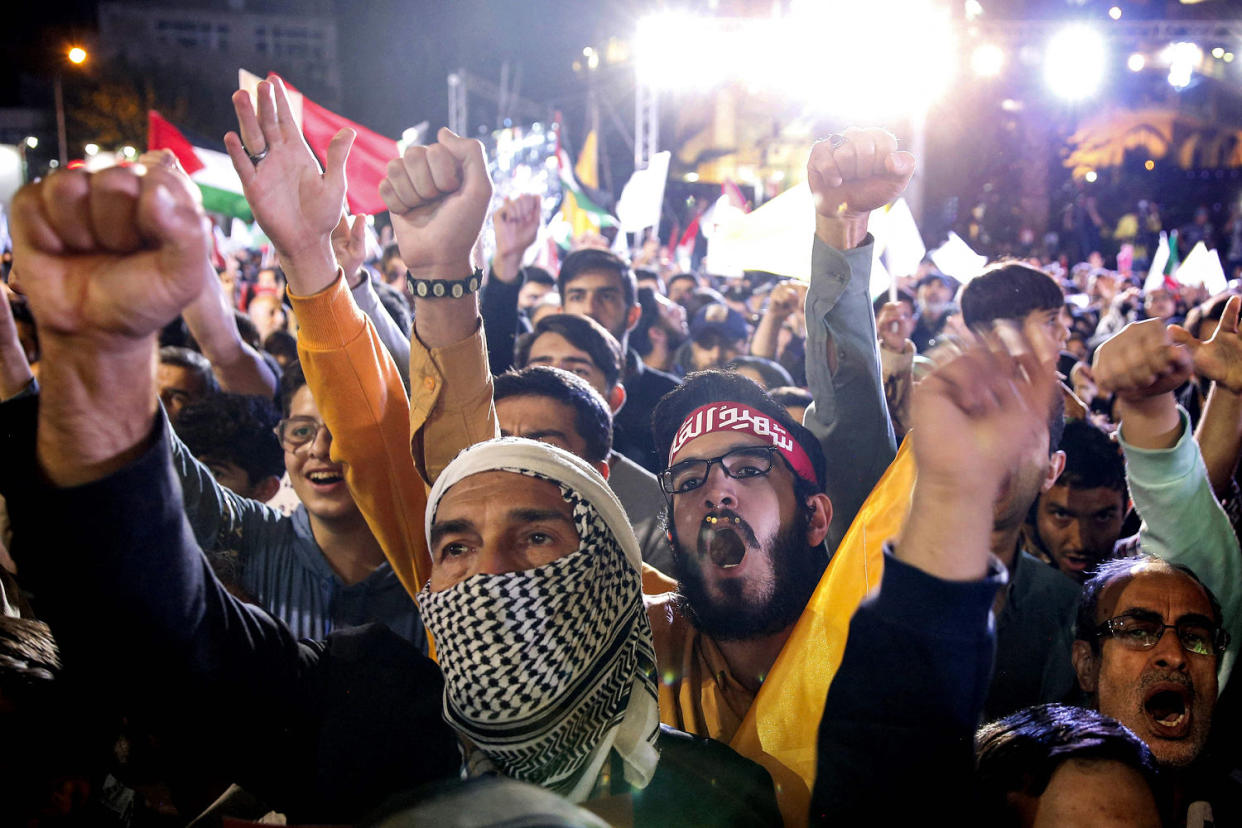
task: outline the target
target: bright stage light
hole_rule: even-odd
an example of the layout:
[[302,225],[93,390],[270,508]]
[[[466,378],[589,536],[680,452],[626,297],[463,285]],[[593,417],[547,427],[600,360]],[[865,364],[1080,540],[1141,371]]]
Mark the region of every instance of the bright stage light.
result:
[[1189,85],[1194,70],[1200,66],[1203,60],[1203,51],[1197,44],[1190,42],[1179,42],[1169,45],[1161,54],[1162,59],[1168,63],[1169,67],[1168,81],[1175,89],[1182,89]]
[[1155,169],[1155,164],[1153,160],[1149,159],[1145,161],[1144,166],[1147,171],[1151,171]]
[[1120,19],[1122,16],[1122,9],[1117,6],[1113,6],[1108,10],[1108,14],[1111,19],[1115,21]]
[[1145,56],[1140,53],[1132,53],[1127,60],[1127,68],[1133,72],[1139,72],[1145,67],[1146,61]]
[[1045,55],[1045,81],[1051,90],[1060,97],[1073,101],[1089,98],[1096,93],[1104,80],[1108,60],[1107,45],[1098,32],[1088,26],[1072,25],[1057,33],[1049,40]]
[[1085,173],[1084,179],[1088,183],[1092,183],[1096,182],[1098,178],[1098,173],[1094,170],[1090,170]]
[[1211,52],[1213,58],[1220,59],[1224,57],[1225,51],[1223,47],[1214,47]]
[[93,156],[99,153],[99,146],[94,143],[89,143],[84,146],[84,151],[87,156]]
[[976,47],[971,57],[971,67],[975,74],[981,77],[994,77],[1001,73],[1005,60],[1005,53],[1000,47],[994,44],[986,43]]
[[39,146],[39,141],[37,137],[33,136],[27,136],[24,140],[25,146],[30,149],[35,149]]
[[[634,51],[639,82],[671,90],[702,90],[733,82],[754,94],[774,94],[805,102],[818,110],[850,118],[897,116],[924,109],[945,91],[955,71],[956,40],[947,10],[935,0],[793,0],[788,14],[767,18],[696,17],[682,13],[662,13],[639,20]],[[828,81],[849,77],[849,83]]]

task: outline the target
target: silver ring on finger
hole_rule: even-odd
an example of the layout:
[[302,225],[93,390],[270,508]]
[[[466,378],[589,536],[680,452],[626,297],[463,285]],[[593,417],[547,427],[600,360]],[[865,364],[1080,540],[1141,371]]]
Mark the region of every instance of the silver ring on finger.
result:
[[264,147],[264,149],[257,153],[251,153],[247,151],[248,159],[257,167],[262,160],[266,158],[270,150],[270,145]]
[[828,136],[828,140],[832,149],[834,150],[847,143],[849,139],[845,136],[839,133],[835,133]]

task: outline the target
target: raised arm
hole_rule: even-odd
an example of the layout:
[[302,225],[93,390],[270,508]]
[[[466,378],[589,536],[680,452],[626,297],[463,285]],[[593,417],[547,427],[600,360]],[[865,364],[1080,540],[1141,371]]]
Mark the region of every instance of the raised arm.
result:
[[541,221],[541,198],[536,195],[525,194],[505,201],[493,214],[493,226],[496,248],[488,278],[480,294],[480,307],[489,353],[489,367],[494,376],[512,368],[516,337],[527,328],[517,308],[518,297],[523,283],[521,264],[526,251],[536,240]]
[[430,483],[461,449],[499,435],[492,398],[492,387],[479,311],[476,281],[473,287],[471,254],[483,225],[492,190],[481,144],[441,128],[436,145],[408,148],[401,159],[391,162],[379,192],[390,209],[396,241],[413,285],[423,284],[425,291],[414,291],[415,322],[411,342],[411,402],[409,433],[414,459],[424,479]]
[[1237,468],[1242,447],[1242,339],[1239,335],[1239,311],[1242,307],[1242,297],[1235,296],[1228,301],[1212,338],[1205,345],[1178,326],[1170,327],[1170,335],[1192,353],[1196,371],[1202,378],[1213,380],[1196,435],[1214,490],[1218,493],[1226,492]]
[[896,454],[896,442],[885,402],[869,288],[872,245],[867,229],[869,212],[891,201],[903,191],[914,170],[914,156],[898,150],[895,137],[880,129],[849,129],[837,140],[819,142],[812,148],[807,176],[816,207],[816,234],[812,254],[812,279],[806,302],[807,332],[807,377],[815,402],[806,412],[805,423],[820,439],[831,470],[826,488],[834,508],[828,540],[831,549],[839,542],[863,501]]
[[[1223,356],[1237,347],[1237,334],[1220,334],[1208,345],[1191,344],[1180,328],[1165,328],[1160,319],[1132,323],[1098,349],[1094,362],[1094,373],[1102,391],[1118,394],[1119,436],[1125,454],[1130,494],[1143,521],[1140,536],[1143,551],[1189,566],[1220,599],[1225,627],[1235,639],[1242,631],[1242,555],[1230,522],[1214,496],[1202,457],[1190,433],[1189,418],[1177,405],[1172,393],[1194,372],[1222,384],[1236,384],[1240,375],[1235,359]],[[1221,664],[1221,686],[1226,682],[1236,657],[1237,644],[1232,642]]]
[[942,355],[939,366],[915,391],[911,437],[919,473],[907,522],[885,566],[878,594],[861,605],[852,620],[843,659],[828,693],[819,732],[818,766],[811,813],[811,824],[896,823],[919,819],[929,809],[963,815],[963,822],[972,823],[973,734],[983,710],[995,645],[991,609],[1004,572],[991,554],[992,506],[1011,468],[1027,452],[1038,447],[1054,385],[1050,373],[1042,369],[1015,327],[985,346],[974,344],[952,359]]
[[[290,297],[300,322],[299,355],[311,392],[333,436],[331,458],[346,465],[346,481],[371,529],[407,590],[414,596],[430,572],[422,521],[426,492],[409,459],[408,403],[399,371],[369,321],[354,304],[335,257],[331,236],[342,217],[346,182],[344,167],[353,136],[351,130],[342,130],[332,140],[323,172],[294,121],[283,84],[277,79],[259,83],[257,115],[245,91],[232,96],[241,134],[229,133],[224,139],[257,221],[274,244],[289,283]],[[256,165],[250,153],[264,156]]]
[[34,378],[31,368],[19,338],[9,299],[3,290],[0,290],[0,402],[13,398],[29,388]]
[[[273,397],[277,387],[277,378],[270,367],[254,349],[241,338],[231,305],[223,294],[220,281],[209,259],[205,257],[201,265],[202,288],[198,297],[184,309],[182,315],[187,327],[211,365],[221,389],[228,392]],[[148,166],[162,166],[177,174],[186,176],[175,156],[170,150],[148,151],[139,157],[139,163]]]
[[348,215],[343,214],[331,237],[333,249],[355,303],[370,320],[381,342],[395,361],[408,394],[409,390],[409,341],[407,333],[401,329],[381,304],[368,272],[363,266],[366,258],[366,216],[356,216],[351,219]]

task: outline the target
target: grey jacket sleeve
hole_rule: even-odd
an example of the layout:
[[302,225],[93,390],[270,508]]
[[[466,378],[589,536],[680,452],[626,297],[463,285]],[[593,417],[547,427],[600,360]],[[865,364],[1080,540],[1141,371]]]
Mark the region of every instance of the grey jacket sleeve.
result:
[[896,455],[896,441],[885,399],[869,285],[874,240],[869,234],[862,245],[844,253],[832,248],[816,237],[812,253],[812,276],[805,306],[808,336],[806,360],[808,382],[814,401],[805,414],[804,423],[819,439],[827,461],[827,493],[833,503],[833,517],[828,536],[829,549],[834,551],[871,489]]
[[408,339],[383,307],[368,275],[357,287],[351,288],[351,294],[360,310],[370,318],[382,343],[395,362],[408,395],[410,385],[409,380],[409,364],[410,344]]
[[171,450],[172,467],[179,480],[183,496],[183,507],[198,545],[207,553],[225,550],[237,552],[243,562],[270,547],[269,540],[283,519],[280,512],[258,501],[242,497],[218,483],[208,468],[195,458],[170,427],[166,426]]

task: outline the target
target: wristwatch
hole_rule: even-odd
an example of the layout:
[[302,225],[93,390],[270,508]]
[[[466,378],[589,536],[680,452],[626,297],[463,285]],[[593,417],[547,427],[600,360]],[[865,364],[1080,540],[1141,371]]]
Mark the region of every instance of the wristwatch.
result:
[[460,280],[420,279],[413,277],[407,269],[406,280],[406,289],[411,299],[442,298],[459,298],[477,292],[483,283],[483,271],[476,267],[469,277]]

